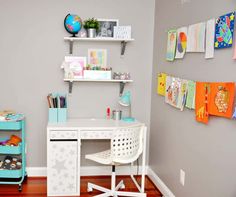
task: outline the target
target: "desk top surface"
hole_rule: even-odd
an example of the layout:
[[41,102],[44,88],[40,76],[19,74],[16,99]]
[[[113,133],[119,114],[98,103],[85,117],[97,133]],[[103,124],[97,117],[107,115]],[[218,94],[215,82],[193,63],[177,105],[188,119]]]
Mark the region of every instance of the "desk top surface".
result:
[[123,120],[118,121],[111,119],[68,119],[67,122],[63,123],[48,123],[47,128],[50,129],[61,129],[65,128],[69,129],[69,128],[73,129],[77,128],[86,129],[90,128],[93,129],[99,128],[108,129],[112,129],[116,128],[134,126],[138,125],[143,124],[137,121],[132,122],[128,122],[122,121]]

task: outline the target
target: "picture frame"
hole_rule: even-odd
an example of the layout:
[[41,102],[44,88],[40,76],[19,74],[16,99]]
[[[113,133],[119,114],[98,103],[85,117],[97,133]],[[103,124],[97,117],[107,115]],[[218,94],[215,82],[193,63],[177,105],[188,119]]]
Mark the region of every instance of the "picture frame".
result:
[[99,66],[104,68],[107,67],[107,50],[105,49],[88,49],[88,64],[92,66]]
[[99,28],[97,32],[97,37],[114,37],[114,28],[115,26],[119,26],[119,20],[117,19],[97,19],[97,20],[99,23]]
[[65,74],[65,78],[68,78],[79,79],[83,78],[83,74],[84,68],[86,68],[87,63],[87,59],[86,57],[74,56],[65,56],[65,65],[67,66],[64,66]]

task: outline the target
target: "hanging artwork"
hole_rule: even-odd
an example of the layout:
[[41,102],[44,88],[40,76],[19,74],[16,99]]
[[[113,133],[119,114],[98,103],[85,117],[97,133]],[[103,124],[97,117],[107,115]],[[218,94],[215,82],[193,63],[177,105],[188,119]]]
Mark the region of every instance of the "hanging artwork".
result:
[[235,90],[235,84],[233,83],[211,83],[211,93],[210,104],[209,113],[212,115],[220,116],[230,118],[232,117],[232,114]]
[[166,89],[165,98],[165,102],[181,110],[183,110],[184,104],[185,106],[186,95],[187,85],[187,81],[178,78],[167,76],[166,81]]
[[231,12],[216,19],[215,32],[215,48],[217,49],[224,48],[228,48],[232,46],[233,41],[234,23],[235,16],[235,12]]
[[203,123],[207,124],[208,122],[209,112],[210,94],[210,83],[202,82],[196,82],[196,93],[195,106],[195,110],[196,120]]
[[190,109],[195,109],[195,97],[196,87],[196,83],[193,81],[189,80],[187,86],[187,96],[186,103],[186,107]]
[[175,59],[182,59],[184,56],[186,51],[187,45],[187,27],[181,27],[183,28],[179,28],[177,31],[177,41],[176,52]]
[[158,76],[157,93],[160,95],[165,96],[166,84],[166,74],[164,73],[159,73]]
[[232,118],[235,119],[236,119],[236,108],[235,106],[234,112]]
[[236,59],[236,41],[235,39],[235,43],[234,50],[233,59]]
[[177,34],[176,30],[169,30],[168,32],[167,43],[167,47],[166,60],[169,61],[174,61],[176,49],[176,46]]
[[208,19],[206,26],[206,50],[205,57],[206,59],[213,58],[214,56],[214,45],[215,29],[215,20],[214,18],[209,20]]
[[203,23],[193,24],[195,25],[190,25],[188,29],[187,44],[187,52],[205,52],[205,29],[206,27],[205,22],[201,22]]

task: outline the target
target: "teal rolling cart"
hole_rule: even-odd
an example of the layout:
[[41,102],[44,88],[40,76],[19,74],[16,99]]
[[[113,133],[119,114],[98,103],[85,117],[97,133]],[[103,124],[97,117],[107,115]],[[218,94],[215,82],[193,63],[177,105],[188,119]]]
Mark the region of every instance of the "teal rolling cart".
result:
[[[26,159],[25,138],[25,120],[23,119],[24,120],[14,121],[0,121],[0,132],[4,132],[4,134],[7,133],[6,135],[10,136],[10,132],[18,133],[19,132],[18,136],[20,136],[20,132],[21,134],[21,143],[18,144],[18,146],[0,146],[0,156],[16,156],[22,160],[21,164],[21,168],[12,170],[4,169],[0,169],[0,184],[17,184],[19,185],[18,190],[22,192],[22,185],[23,181],[27,178],[26,169]],[[9,131],[9,135],[8,134]]]

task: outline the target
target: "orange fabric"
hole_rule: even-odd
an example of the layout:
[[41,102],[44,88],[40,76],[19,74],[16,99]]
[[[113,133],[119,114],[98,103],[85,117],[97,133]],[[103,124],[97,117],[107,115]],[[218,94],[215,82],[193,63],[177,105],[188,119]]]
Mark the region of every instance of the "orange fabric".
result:
[[232,117],[232,113],[235,91],[235,84],[233,83],[211,83],[211,94],[210,103],[209,114],[219,116],[230,118]]
[[210,92],[210,83],[202,82],[196,82],[196,89],[195,106],[195,110],[196,120],[203,123],[207,124],[208,122],[209,110]]

